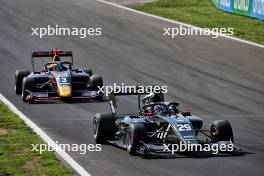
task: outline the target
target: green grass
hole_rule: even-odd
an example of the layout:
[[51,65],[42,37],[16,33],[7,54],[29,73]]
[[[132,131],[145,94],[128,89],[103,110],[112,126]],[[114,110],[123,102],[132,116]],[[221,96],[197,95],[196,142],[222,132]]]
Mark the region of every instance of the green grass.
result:
[[71,171],[67,168],[58,160],[53,152],[44,152],[40,155],[38,151],[32,151],[31,152],[32,148],[31,144],[42,144],[44,143],[30,128],[25,125],[21,119],[20,119],[13,113],[4,105],[0,102],[0,175],[6,175],[4,176],[13,175],[43,175],[47,176],[52,175],[52,176],[56,175],[60,176],[67,175],[71,175]]
[[234,34],[239,37],[247,40],[251,40],[259,43],[264,44],[264,21],[259,20],[237,15],[224,12],[215,7],[215,5],[208,0],[159,0],[154,2],[148,3],[134,7],[136,9],[148,13],[183,22],[195,25],[200,27],[207,28],[234,28]]

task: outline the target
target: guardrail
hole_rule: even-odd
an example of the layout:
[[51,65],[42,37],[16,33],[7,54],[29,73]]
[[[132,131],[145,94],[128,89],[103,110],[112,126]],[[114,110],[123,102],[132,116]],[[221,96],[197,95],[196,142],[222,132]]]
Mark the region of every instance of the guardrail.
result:
[[247,16],[264,20],[264,0],[209,0],[213,3],[220,9],[224,11],[236,14]]

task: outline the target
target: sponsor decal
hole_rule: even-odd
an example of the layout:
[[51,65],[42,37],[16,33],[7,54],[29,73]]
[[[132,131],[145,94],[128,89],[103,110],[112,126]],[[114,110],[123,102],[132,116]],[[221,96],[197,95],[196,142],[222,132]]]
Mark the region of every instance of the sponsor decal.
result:
[[264,20],[264,0],[211,0],[211,2],[215,4],[216,7],[224,11],[241,15],[248,16]]
[[264,0],[252,0],[252,4],[251,13],[250,15],[257,18],[264,19]]
[[230,0],[219,0],[219,8],[225,11],[232,12],[232,1]]
[[233,0],[233,12],[237,14],[244,15],[245,15],[249,16],[250,12],[250,1],[248,0]]

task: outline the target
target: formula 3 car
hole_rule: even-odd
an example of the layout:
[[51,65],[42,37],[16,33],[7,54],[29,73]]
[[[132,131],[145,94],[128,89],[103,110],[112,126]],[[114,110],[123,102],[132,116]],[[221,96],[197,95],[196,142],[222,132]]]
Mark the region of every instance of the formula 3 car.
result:
[[[202,119],[192,114],[188,111],[181,111],[176,107],[180,104],[176,102],[164,102],[164,98],[163,94],[151,94],[146,96],[142,99],[140,98],[140,94],[138,94],[138,103],[139,115],[123,115],[117,114],[116,97],[119,95],[110,94],[109,99],[111,110],[113,112],[107,114],[97,113],[94,118],[93,123],[94,138],[97,144],[98,143],[104,144],[109,143],[125,149],[132,155],[151,156],[156,154],[161,155],[169,155],[174,154],[171,151],[173,145],[182,143],[183,144],[201,144],[203,147],[206,143],[210,146],[215,145],[219,146],[221,144],[229,147],[229,152],[226,154],[230,154],[237,149],[233,144],[234,141],[232,128],[229,122],[225,120],[218,120],[213,122],[209,130],[203,130],[202,127],[203,123]],[[198,139],[198,133],[205,135],[206,139]],[[184,151],[185,155],[189,151]],[[144,105],[141,107],[141,102]],[[213,152],[209,151],[210,155]]]
[[[17,70],[15,73],[15,91],[17,95],[22,95],[22,100],[27,102],[31,102],[39,100],[58,100],[56,99],[68,100],[73,98],[92,99],[97,99],[102,100],[104,95],[97,93],[99,87],[103,86],[102,76],[97,75],[93,75],[91,69],[83,69],[73,68],[73,55],[71,51],[50,50],[52,51],[37,52],[33,52],[31,61],[33,70],[31,73],[26,70]],[[52,61],[47,62],[39,72],[35,70],[35,58],[50,58]],[[61,58],[66,58],[70,58],[70,61],[62,61]]]

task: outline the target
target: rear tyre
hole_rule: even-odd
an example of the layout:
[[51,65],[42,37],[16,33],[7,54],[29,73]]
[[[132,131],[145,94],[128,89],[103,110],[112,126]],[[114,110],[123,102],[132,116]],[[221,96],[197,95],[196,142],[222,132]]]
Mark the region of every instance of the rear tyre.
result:
[[106,144],[108,139],[113,139],[115,135],[115,124],[114,120],[112,116],[112,114],[105,114],[97,113],[94,118],[93,121],[93,126],[94,138],[96,142],[96,143],[101,144]]
[[22,86],[23,78],[28,76],[30,73],[29,71],[25,70],[17,70],[15,73],[15,90],[16,94],[21,95],[22,93]]
[[91,77],[92,75],[92,70],[90,69],[82,69],[82,71],[90,75]]
[[145,130],[145,126],[142,124],[138,123],[134,123],[129,125],[126,136],[126,140],[127,152],[131,154],[132,155],[136,155],[137,153],[137,151],[140,145],[140,141],[144,141],[145,139],[146,132]]
[[227,120],[217,120],[216,122],[215,120],[211,126],[210,132],[212,137],[212,141],[214,142],[223,141],[230,141],[231,139],[232,143],[234,139],[233,138],[233,133],[232,128],[230,124]]
[[34,97],[28,98],[31,94],[33,91],[34,93],[35,88],[36,84],[35,86],[35,81],[33,77],[26,77],[23,79],[22,88],[22,100],[26,102],[32,102],[34,101],[33,98]]

